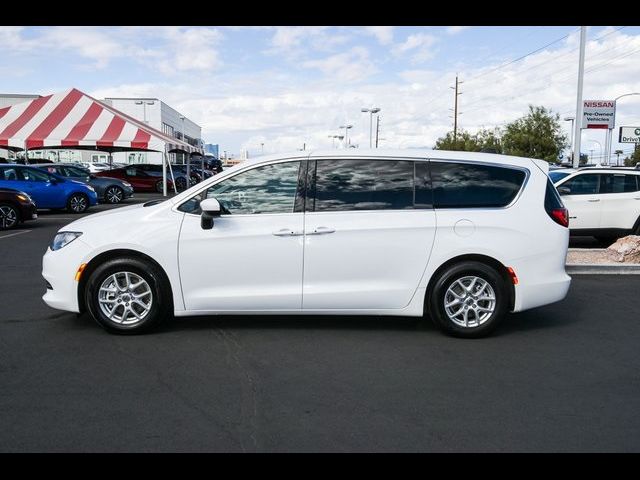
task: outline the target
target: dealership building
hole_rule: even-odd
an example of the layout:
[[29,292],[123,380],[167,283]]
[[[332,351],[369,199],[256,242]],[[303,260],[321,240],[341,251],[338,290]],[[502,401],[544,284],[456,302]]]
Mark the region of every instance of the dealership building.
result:
[[[120,98],[112,97],[103,99],[102,102],[172,137],[181,139],[194,146],[203,146],[201,127],[193,121],[157,98]],[[89,161],[102,162],[108,162],[108,153],[99,151],[62,149],[50,150],[32,150],[28,152],[29,158],[39,158],[65,162]],[[113,162],[126,163],[162,163],[163,152],[118,152],[112,154]],[[42,97],[37,94],[0,94],[0,109]],[[183,163],[187,155],[180,153],[169,153],[169,160],[173,163]],[[0,158],[15,158],[13,154],[4,149],[0,149]]]

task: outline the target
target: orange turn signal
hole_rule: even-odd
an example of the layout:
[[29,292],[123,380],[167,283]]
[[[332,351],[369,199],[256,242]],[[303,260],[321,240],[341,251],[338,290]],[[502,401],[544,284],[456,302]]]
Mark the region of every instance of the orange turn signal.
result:
[[518,284],[518,279],[516,274],[512,267],[507,267],[507,270],[509,275],[511,279],[513,284],[516,285]]
[[75,275],[75,281],[79,281],[81,277],[83,272],[87,266],[87,263],[84,263],[80,265]]

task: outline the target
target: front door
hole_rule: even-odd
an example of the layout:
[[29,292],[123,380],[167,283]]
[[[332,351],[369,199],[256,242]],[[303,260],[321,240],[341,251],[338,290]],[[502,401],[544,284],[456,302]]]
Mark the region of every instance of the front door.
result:
[[562,196],[562,200],[569,212],[569,225],[571,230],[588,229],[596,229],[600,228],[601,209],[601,197],[599,194],[599,174],[592,173],[590,174],[581,174],[573,177],[558,185],[558,190]]
[[[187,310],[196,312],[253,311],[300,311],[302,300],[303,242],[304,214],[300,200],[303,186],[306,162],[301,160],[289,160],[283,162],[253,167],[218,182],[179,207],[185,214],[180,234],[178,254],[183,296]],[[214,196],[222,206],[223,214],[215,219],[213,228],[206,230],[201,227],[199,201]]]
[[[418,183],[420,177],[428,179],[428,169],[424,169],[422,175],[416,175],[414,161],[389,159],[320,159],[310,163],[310,169],[315,165],[315,182],[310,182],[305,219],[305,244],[303,298],[304,309],[317,311],[355,309],[400,309],[408,305],[414,294],[427,264],[435,236],[436,219],[430,196],[426,199],[414,198],[414,182]],[[426,161],[420,163],[424,168],[428,165]]]

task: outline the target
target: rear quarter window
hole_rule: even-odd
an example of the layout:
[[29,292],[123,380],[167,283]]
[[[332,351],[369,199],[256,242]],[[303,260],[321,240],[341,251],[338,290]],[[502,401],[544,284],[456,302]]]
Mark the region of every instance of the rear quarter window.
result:
[[525,171],[521,169],[499,166],[440,161],[430,161],[434,208],[492,208],[504,207],[513,202],[521,189],[526,177]]

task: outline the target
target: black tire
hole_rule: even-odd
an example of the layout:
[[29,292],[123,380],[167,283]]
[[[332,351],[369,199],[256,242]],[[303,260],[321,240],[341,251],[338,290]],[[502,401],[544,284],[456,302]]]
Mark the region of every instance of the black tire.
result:
[[[451,266],[441,273],[434,283],[428,303],[431,318],[437,327],[449,335],[465,338],[478,338],[486,336],[493,332],[506,315],[509,307],[509,289],[503,277],[492,267],[484,263],[476,261],[466,261]],[[473,276],[480,279],[490,286],[495,299],[493,302],[481,299],[488,290],[486,286],[479,298],[471,294],[459,302],[461,310],[456,310],[454,305],[450,310],[458,322],[463,323],[465,315],[470,325],[465,326],[455,322],[449,315],[445,307],[445,298],[455,301],[457,294],[466,295],[459,284],[453,287],[459,279],[475,292],[483,282],[476,281],[475,286],[471,284]],[[480,311],[480,316],[489,315],[485,317],[477,317],[477,307],[484,308],[492,308],[491,312]],[[454,288],[454,293],[447,293],[450,287]],[[458,311],[464,317],[457,317]],[[469,311],[464,314],[464,309]]]
[[159,181],[155,184],[156,190],[156,192],[161,193],[163,193],[163,181]]
[[607,236],[596,236],[595,239],[603,246],[607,247],[614,243],[617,239],[617,237]]
[[21,221],[19,212],[17,208],[10,204],[6,203],[0,203],[0,230],[8,230],[17,226]]
[[[145,333],[156,327],[172,315],[173,309],[171,291],[164,273],[154,264],[135,258],[118,258],[109,260],[97,267],[90,275],[85,285],[85,303],[92,318],[102,327],[110,333],[126,335]],[[132,317],[132,323],[126,324],[125,308],[124,303],[130,294],[123,291],[121,300],[113,310],[115,320],[110,318],[100,306],[99,298],[101,285],[113,275],[121,276],[124,272],[138,276],[146,282],[151,291],[151,305],[148,311],[139,320]],[[121,323],[116,320],[119,315],[125,322]],[[133,302],[127,304],[130,308],[134,308]],[[142,310],[138,309],[137,313],[141,314]],[[122,286],[125,282],[119,281]]]
[[117,204],[123,201],[124,197],[124,190],[116,185],[111,185],[105,190],[104,197],[105,202],[111,204]]
[[86,212],[90,206],[89,202],[89,198],[83,193],[73,193],[69,198],[67,202],[67,210],[72,213],[80,214]]
[[178,191],[184,191],[187,187],[187,183],[186,178],[182,177],[178,177],[175,181],[175,184]]

